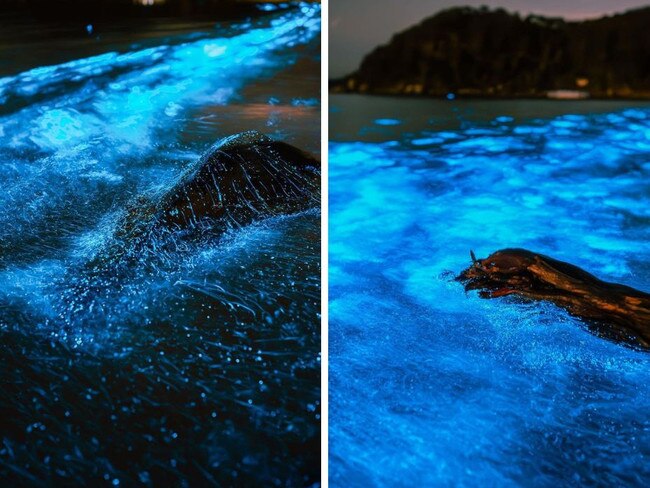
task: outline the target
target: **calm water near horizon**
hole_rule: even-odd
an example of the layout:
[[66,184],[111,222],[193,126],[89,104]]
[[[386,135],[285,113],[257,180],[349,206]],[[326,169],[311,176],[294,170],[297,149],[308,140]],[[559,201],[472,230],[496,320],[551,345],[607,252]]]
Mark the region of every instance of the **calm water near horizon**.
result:
[[627,108],[650,107],[650,102],[611,100],[564,101],[550,100],[526,99],[507,100],[461,99],[451,100],[428,98],[393,97],[332,94],[329,98],[330,141],[357,141],[380,142],[398,138],[410,132],[421,135],[428,131],[454,130],[473,127],[477,124],[500,124],[499,116],[511,118],[508,122],[520,123],[538,119],[542,120],[563,115],[572,115],[603,113],[618,111]]
[[598,338],[580,322],[553,305],[505,298],[486,301],[467,293],[451,278],[470,263],[470,248],[481,258],[502,247],[522,247],[573,263],[604,279],[650,291],[650,104],[635,102],[504,101],[407,99],[335,95],[330,97],[329,320],[329,411],[330,486],[647,486],[650,479],[650,355]]

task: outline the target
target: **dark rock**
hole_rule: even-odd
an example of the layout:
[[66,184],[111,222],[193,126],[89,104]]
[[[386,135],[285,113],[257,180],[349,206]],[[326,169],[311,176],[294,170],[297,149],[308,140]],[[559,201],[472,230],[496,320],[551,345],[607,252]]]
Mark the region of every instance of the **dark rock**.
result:
[[106,297],[119,294],[128,280],[141,275],[155,273],[160,266],[166,267],[183,258],[183,251],[193,244],[201,245],[206,240],[220,239],[225,232],[271,217],[296,213],[318,207],[320,202],[320,163],[310,155],[286,143],[274,141],[259,133],[252,131],[225,138],[213,145],[196,163],[192,164],[172,187],[158,195],[137,198],[118,221],[112,236],[94,257],[63,277],[61,294],[64,305],[59,318],[66,324],[78,323],[77,314],[83,314],[84,320],[90,323],[104,323],[112,310],[101,305]]
[[226,138],[214,145],[180,180],[158,203],[159,212],[157,225],[175,228],[183,228],[198,223],[202,218],[220,219],[228,226],[241,226],[263,217],[297,212],[318,205],[320,176],[318,162],[307,154],[288,144],[274,141],[259,133],[250,131]]
[[[145,251],[160,252],[165,236],[186,237],[202,227],[207,228],[211,234],[218,235],[229,229],[241,227],[265,218],[299,212],[318,206],[320,199],[320,163],[310,155],[286,143],[274,141],[258,132],[250,131],[225,138],[213,145],[195,164],[191,165],[173,186],[162,194],[151,198],[139,197],[118,225],[114,240],[95,262],[106,263],[120,257],[139,257]],[[156,249],[151,249],[150,242],[156,242]]]

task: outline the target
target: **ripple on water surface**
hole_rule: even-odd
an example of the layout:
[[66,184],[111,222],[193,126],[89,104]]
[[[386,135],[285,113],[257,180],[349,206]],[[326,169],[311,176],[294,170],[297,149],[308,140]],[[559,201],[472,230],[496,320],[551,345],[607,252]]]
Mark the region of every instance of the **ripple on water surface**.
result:
[[[224,235],[213,235],[208,225],[196,239],[178,239],[163,252],[145,254],[128,271],[93,275],[88,264],[113,241],[115,228],[138,196],[155,196],[169,190],[183,170],[218,139],[244,130],[259,129],[280,140],[311,140],[318,126],[318,69],[320,7],[304,3],[253,21],[191,35],[187,33],[147,39],[148,47],[138,46],[0,78],[0,295],[0,376],[4,385],[0,394],[0,477],[17,483],[144,485],[230,484],[303,486],[319,480],[320,412],[320,220],[318,210],[268,219],[243,228],[232,228]],[[307,82],[294,74],[307,73]]]
[[619,281],[650,292],[650,213],[650,110],[628,109],[612,113],[557,116],[549,119],[527,120],[502,116],[490,121],[462,123],[458,130],[405,132],[389,142],[331,142],[330,147],[330,436],[331,484],[337,486],[438,484],[539,485],[565,483],[645,486],[650,473],[646,460],[650,453],[650,356],[593,336],[580,323],[549,303],[519,303],[511,299],[483,301],[449,278],[468,265],[470,248],[481,257],[503,247],[522,247],[574,263],[609,281]]

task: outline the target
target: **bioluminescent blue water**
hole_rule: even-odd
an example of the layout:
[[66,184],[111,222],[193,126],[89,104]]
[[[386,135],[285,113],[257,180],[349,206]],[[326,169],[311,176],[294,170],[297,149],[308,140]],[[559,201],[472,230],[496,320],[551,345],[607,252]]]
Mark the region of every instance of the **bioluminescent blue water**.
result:
[[0,380],[0,476],[12,484],[55,485],[62,484],[132,486],[310,485],[318,481],[320,457],[320,216],[317,210],[267,219],[214,236],[208,232],[197,240],[180,239],[161,256],[155,256],[156,243],[126,272],[107,279],[94,279],[87,270],[103,249],[117,247],[116,228],[141,200],[171,189],[186,168],[217,140],[250,128],[316,153],[319,143],[320,5],[297,4],[257,18],[193,32],[191,23],[164,36],[146,35],[146,43],[136,38],[130,48],[14,73],[0,79]]
[[[329,290],[329,410],[330,484],[339,486],[646,486],[650,479],[650,355],[595,337],[581,322],[549,303],[524,303],[510,299],[481,300],[452,279],[470,263],[470,248],[481,258],[503,247],[522,247],[573,263],[605,279],[650,291],[650,110],[647,105],[601,113],[599,103],[580,106],[580,113],[541,118],[525,102],[482,102],[477,110],[500,115],[462,119],[474,102],[403,101],[366,97],[368,119],[357,118],[357,139],[367,138],[376,117],[399,119],[410,131],[392,132],[382,142],[355,141],[351,130],[330,144]],[[400,103],[428,105],[432,126],[413,130],[413,109],[400,109]],[[363,99],[339,97],[335,104],[340,119]],[[437,115],[453,108],[459,119],[443,128],[434,128]],[[393,104],[393,113],[369,108]],[[506,111],[520,103],[516,116]],[[571,106],[554,105],[559,113]]]

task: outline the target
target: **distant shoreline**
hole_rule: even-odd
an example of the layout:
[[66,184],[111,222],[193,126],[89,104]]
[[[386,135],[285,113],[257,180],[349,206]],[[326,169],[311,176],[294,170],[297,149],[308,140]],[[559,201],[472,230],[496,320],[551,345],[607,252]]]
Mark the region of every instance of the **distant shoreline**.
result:
[[587,98],[575,99],[568,99],[550,98],[545,96],[515,95],[457,95],[452,99],[447,99],[445,95],[414,94],[394,93],[357,92],[351,91],[339,91],[332,89],[328,90],[329,95],[351,95],[375,97],[395,98],[404,99],[420,99],[443,100],[452,103],[457,101],[468,100],[502,101],[517,100],[530,100],[556,102],[578,102],[601,101],[610,101],[614,102],[627,101],[637,101],[650,103],[650,95],[646,96],[614,97],[604,97],[592,96]]
[[650,100],[650,10],[650,6],[579,23],[535,15],[522,16],[502,9],[455,7],[444,10],[392,36],[387,43],[378,46],[365,56],[355,72],[329,80],[329,93],[348,93],[435,98],[495,99],[612,100]]

